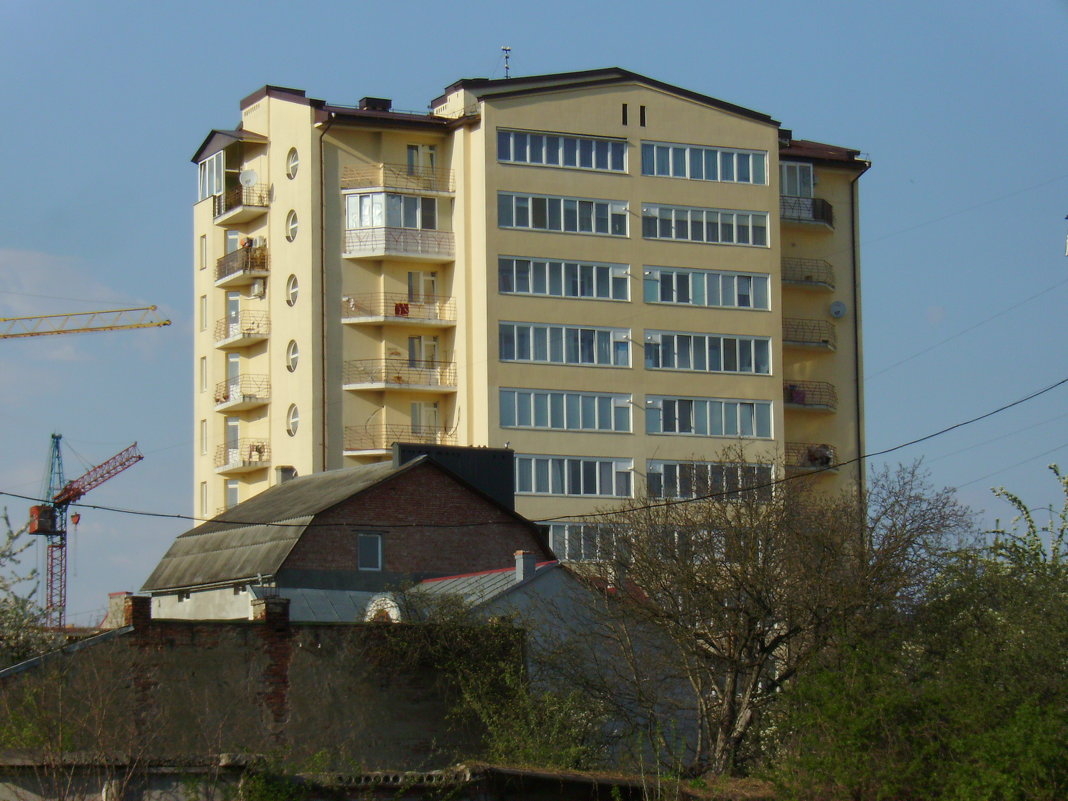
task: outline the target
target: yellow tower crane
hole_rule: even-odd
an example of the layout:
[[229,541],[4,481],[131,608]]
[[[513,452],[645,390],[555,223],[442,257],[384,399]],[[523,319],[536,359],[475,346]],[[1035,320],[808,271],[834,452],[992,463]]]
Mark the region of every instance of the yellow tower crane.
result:
[[157,313],[157,307],[153,305],[148,307],[23,317],[0,318],[0,339],[144,328],[170,326],[172,321],[161,319]]

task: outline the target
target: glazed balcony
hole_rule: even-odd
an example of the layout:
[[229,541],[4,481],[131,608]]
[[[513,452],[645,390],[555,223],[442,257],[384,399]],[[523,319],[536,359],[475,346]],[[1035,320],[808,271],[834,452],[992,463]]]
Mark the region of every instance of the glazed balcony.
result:
[[370,390],[400,390],[408,392],[433,393],[451,393],[457,390],[456,368],[453,362],[415,360],[394,358],[353,360],[344,362],[342,381],[344,389],[353,391]]
[[270,190],[268,184],[256,184],[251,186],[240,186],[229,189],[218,195],[214,195],[214,220],[216,224],[225,225],[247,222],[266,214],[269,206]]
[[446,262],[454,260],[454,234],[448,231],[387,227],[346,229],[342,257],[349,259],[379,259],[388,257],[392,259],[428,262]]
[[235,442],[227,443],[217,446],[214,461],[217,474],[226,475],[250,472],[270,467],[271,459],[270,443],[265,439],[241,438]]
[[782,263],[782,283],[812,289],[833,290],[835,286],[834,268],[827,262],[819,259],[791,258],[783,258]]
[[452,170],[416,167],[398,163],[380,163],[360,166],[343,167],[341,179],[341,189],[346,190],[357,189],[380,188],[423,193],[432,192],[451,193],[455,191]]
[[785,447],[785,466],[788,474],[821,471],[837,471],[837,452],[835,447],[827,444],[807,443],[796,443],[786,442]]
[[234,317],[228,317],[218,320],[215,325],[215,347],[222,349],[228,349],[241,348],[264,341],[270,336],[270,320],[267,312],[257,311],[241,311]]
[[263,375],[240,375],[218,383],[214,390],[215,410],[219,412],[246,410],[266,405],[270,400],[270,383],[269,376]]
[[224,256],[217,260],[215,286],[221,288],[228,288],[248,285],[257,279],[265,279],[269,274],[269,263],[267,246],[240,248]]
[[837,345],[836,331],[833,325],[827,321],[806,319],[783,318],[783,340],[784,346],[804,348],[817,348],[835,351]]
[[392,425],[384,424],[377,426],[350,426],[345,428],[344,437],[344,455],[386,455],[394,442],[446,445],[456,445],[455,433],[439,426]]
[[783,221],[813,224],[821,224],[833,229],[834,222],[833,215],[833,208],[829,202],[820,198],[791,196],[783,195],[780,199],[780,216]]
[[411,299],[407,293],[371,293],[343,297],[341,317],[343,323],[357,325],[371,325],[398,324],[408,326],[451,327],[456,325],[456,310],[454,298],[443,296],[425,296],[420,299]]
[[784,403],[787,408],[804,409],[819,411],[836,411],[838,401],[835,386],[828,382],[792,380],[784,381]]

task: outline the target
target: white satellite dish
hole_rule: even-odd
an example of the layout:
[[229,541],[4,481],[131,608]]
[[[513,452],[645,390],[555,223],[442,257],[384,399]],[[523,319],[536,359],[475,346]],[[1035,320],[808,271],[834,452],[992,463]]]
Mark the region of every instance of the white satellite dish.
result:
[[255,170],[242,170],[239,175],[239,183],[244,187],[248,188],[254,186],[258,181],[258,176]]
[[829,310],[832,317],[837,319],[842,317],[846,314],[847,308],[845,303],[839,300],[836,300],[830,304]]

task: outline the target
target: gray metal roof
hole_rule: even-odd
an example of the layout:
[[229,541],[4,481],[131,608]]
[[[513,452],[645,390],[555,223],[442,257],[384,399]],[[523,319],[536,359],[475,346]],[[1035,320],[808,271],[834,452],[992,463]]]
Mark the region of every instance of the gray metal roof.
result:
[[516,571],[514,567],[497,570],[421,581],[416,587],[418,591],[437,596],[456,595],[472,606],[481,604],[499,596],[515,587],[534,581],[548,569],[557,566],[559,562],[551,561],[538,564],[534,575],[525,582],[516,582]]
[[277,485],[234,507],[217,517],[179,536],[145,582],[142,591],[184,588],[275,574],[314,516],[379,483],[424,461],[418,458],[400,467],[384,462],[313,474]]
[[366,591],[313,589],[301,588],[267,588],[251,585],[250,592],[254,598],[281,596],[290,599],[289,616],[290,621],[301,622],[329,623],[333,622],[352,623],[364,621],[368,603],[382,593]]

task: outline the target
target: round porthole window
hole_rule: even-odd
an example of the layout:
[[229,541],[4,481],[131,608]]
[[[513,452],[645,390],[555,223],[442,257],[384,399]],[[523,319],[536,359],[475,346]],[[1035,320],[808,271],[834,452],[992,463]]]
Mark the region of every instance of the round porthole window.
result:
[[286,163],[286,174],[289,179],[295,178],[299,169],[299,156],[296,148],[291,148],[287,154]]
[[286,283],[286,301],[289,306],[294,306],[299,295],[299,284],[296,275],[290,275]]
[[300,419],[298,407],[293,403],[288,409],[286,421],[286,431],[289,436],[295,436],[299,427]]
[[293,372],[296,370],[299,362],[299,348],[295,340],[291,340],[287,346],[286,355],[286,366],[288,371]]
[[299,228],[299,223],[297,215],[294,210],[290,210],[286,217],[285,230],[286,239],[290,242],[294,241],[297,235]]

